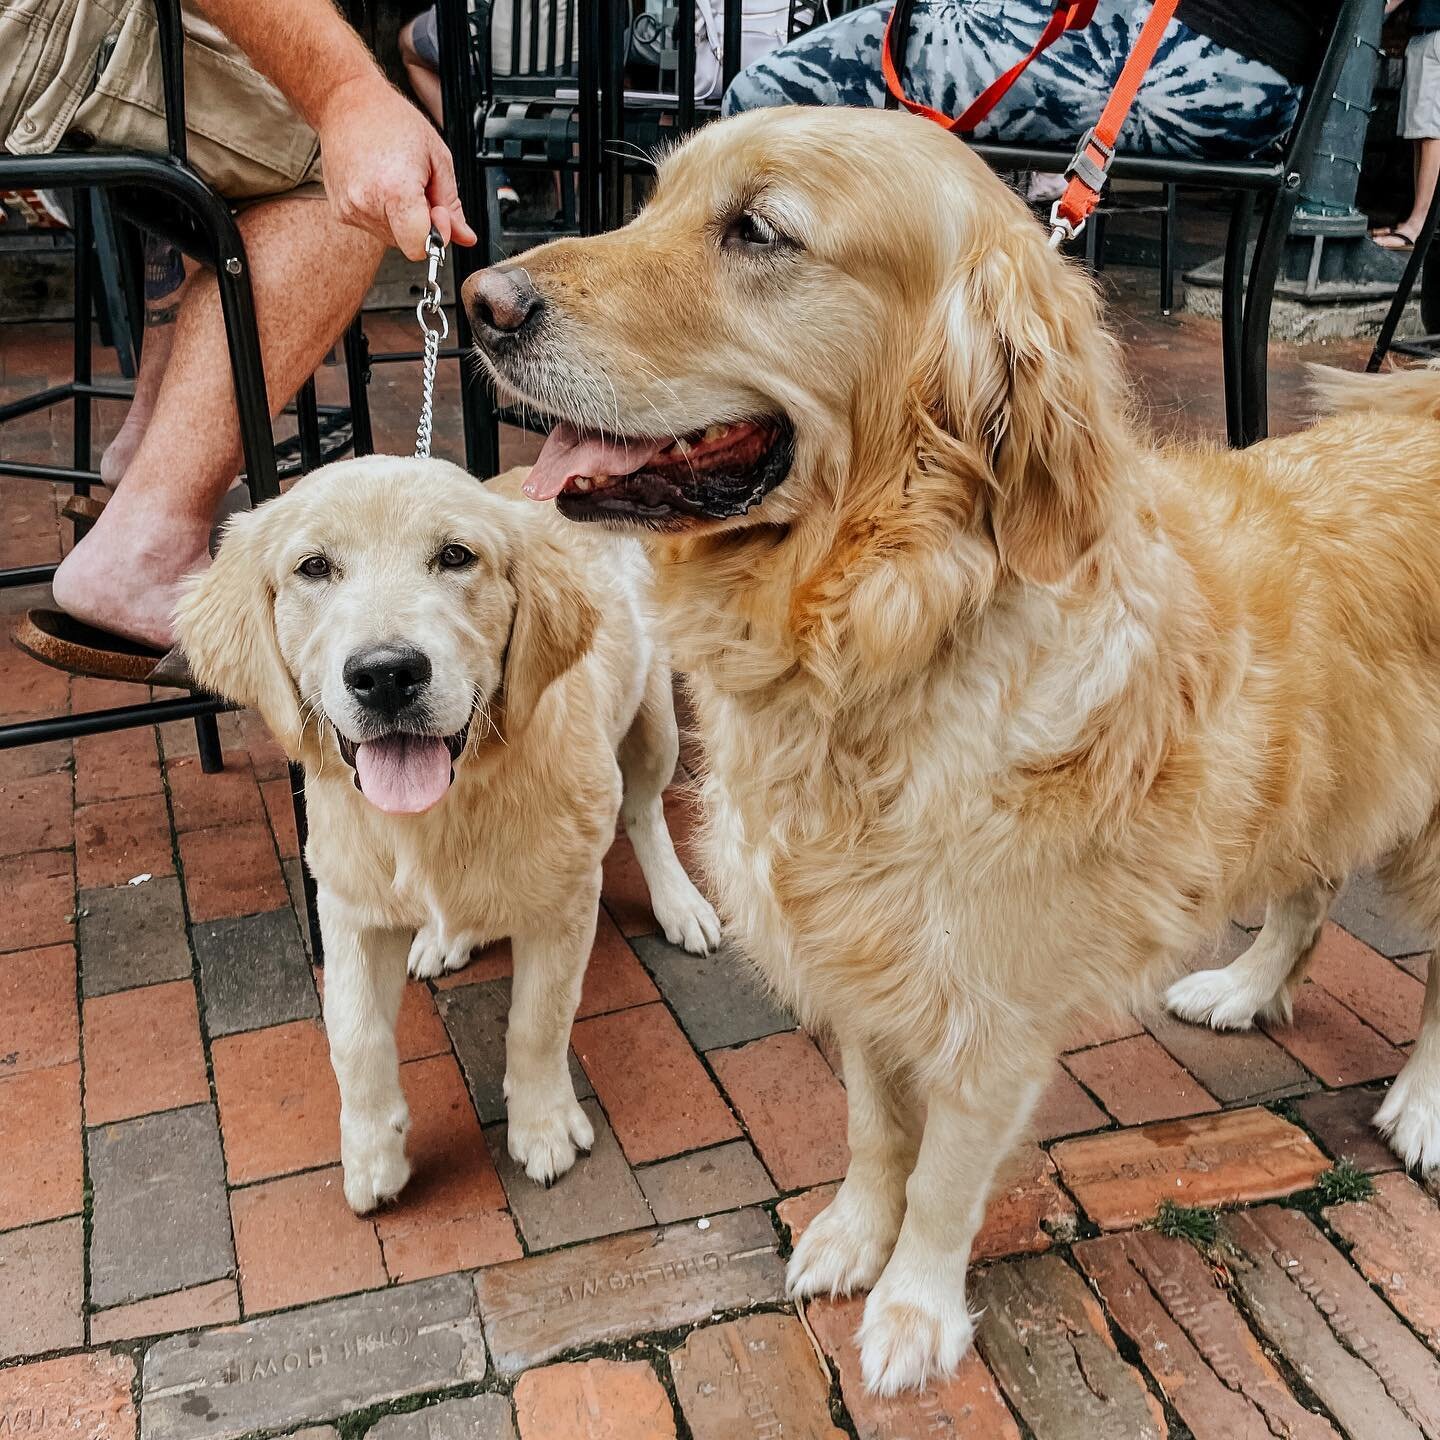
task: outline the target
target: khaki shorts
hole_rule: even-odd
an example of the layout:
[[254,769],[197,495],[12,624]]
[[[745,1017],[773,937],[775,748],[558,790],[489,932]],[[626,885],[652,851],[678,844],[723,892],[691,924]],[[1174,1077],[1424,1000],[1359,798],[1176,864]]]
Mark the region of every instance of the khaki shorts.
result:
[[[12,154],[31,155],[87,144],[164,152],[167,144],[154,0],[0,0],[0,140]],[[293,193],[322,194],[318,138],[281,95],[211,23],[185,5],[185,103],[190,164],[221,194],[237,202]]]
[[1414,35],[1406,45],[1405,70],[1400,103],[1400,133],[1405,139],[1440,139],[1440,30]]

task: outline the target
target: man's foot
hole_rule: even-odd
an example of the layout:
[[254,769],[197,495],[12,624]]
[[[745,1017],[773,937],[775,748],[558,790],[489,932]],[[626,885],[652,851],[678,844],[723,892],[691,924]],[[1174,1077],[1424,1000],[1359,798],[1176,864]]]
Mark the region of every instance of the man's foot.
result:
[[1418,236],[1409,232],[1399,225],[1391,229],[1378,230],[1371,233],[1371,238],[1379,248],[1394,252],[1408,252],[1414,248]]
[[173,517],[140,513],[134,505],[124,507],[119,496],[108,503],[98,522],[61,563],[51,583],[56,604],[72,617],[98,628],[167,651],[174,643],[172,618],[182,578],[209,565],[208,526],[193,534],[181,528]]

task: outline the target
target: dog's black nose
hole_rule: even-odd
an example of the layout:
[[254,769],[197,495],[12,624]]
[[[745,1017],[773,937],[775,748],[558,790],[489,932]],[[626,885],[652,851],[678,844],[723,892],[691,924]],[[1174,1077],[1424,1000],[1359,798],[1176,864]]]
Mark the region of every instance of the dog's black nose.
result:
[[411,647],[379,646],[357,652],[347,659],[342,676],[347,687],[361,705],[384,716],[393,718],[416,700],[430,680],[432,672],[431,662],[424,653]]
[[473,328],[480,334],[516,336],[534,323],[543,308],[543,299],[523,267],[500,264],[475,273],[465,283],[463,295]]

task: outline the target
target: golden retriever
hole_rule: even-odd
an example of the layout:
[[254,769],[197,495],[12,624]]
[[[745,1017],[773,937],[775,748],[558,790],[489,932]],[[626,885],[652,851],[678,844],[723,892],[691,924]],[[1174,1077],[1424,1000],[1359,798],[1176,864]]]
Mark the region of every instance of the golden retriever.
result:
[[408,958],[425,974],[465,963],[473,945],[510,935],[515,963],[505,1068],[509,1151],[535,1181],[549,1183],[594,1139],[571,1082],[566,1049],[597,922],[602,860],[622,816],[668,939],[700,954],[719,940],[718,920],[678,863],[661,807],[679,747],[668,666],[653,641],[642,603],[649,566],[636,543],[578,529],[519,499],[513,480],[483,486],[447,462],[374,457],[331,464],[229,526],[213,567],[192,581],[178,611],[178,635],[193,672],[206,687],[259,711],[290,757],[304,763],[310,827],[306,854],[319,888],[318,912],[326,954],[325,1019],[340,1101],[345,1198],[361,1214],[396,1196],[409,1176],[395,1027]]
[[[859,1335],[866,1383],[886,1393],[952,1370],[971,1342],[965,1264],[997,1166],[1022,1132],[1078,1010],[1120,1006],[1257,897],[1270,901],[1265,928],[1247,957],[1171,992],[1181,1013],[1233,1026],[1285,1010],[1338,881],[1374,861],[1423,927],[1440,930],[1440,375],[1335,385],[1342,403],[1369,408],[1240,453],[1156,447],[1130,421],[1120,359],[1086,277],[1054,252],[1024,206],[951,134],[904,113],[809,109],[755,112],[705,129],[662,163],[654,199],[620,232],[552,242],[469,280],[465,295],[482,353],[503,392],[560,421],[525,487],[570,517],[649,533],[664,635],[693,689],[706,757],[704,857],[734,935],[785,1000],[838,1039],[849,1098],[852,1165],[837,1197],[796,1246],[788,1277],[797,1295],[872,1289]],[[1422,1037],[1378,1118],[1407,1163],[1440,1166],[1440,966],[1432,965]]]

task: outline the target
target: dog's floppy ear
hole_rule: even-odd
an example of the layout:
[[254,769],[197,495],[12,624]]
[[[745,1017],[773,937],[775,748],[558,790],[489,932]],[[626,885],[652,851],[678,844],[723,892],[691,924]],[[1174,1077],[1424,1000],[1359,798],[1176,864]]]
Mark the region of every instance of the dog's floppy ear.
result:
[[1096,293],[1085,276],[1046,247],[1043,230],[1027,217],[1008,218],[965,257],[943,305],[938,384],[942,426],[979,459],[996,544],[1003,566],[1021,579],[1047,584],[1064,579],[1096,544],[1108,524],[1115,471],[1125,443],[1125,397],[1115,345],[1103,328]]
[[530,723],[545,691],[588,652],[600,617],[586,593],[571,575],[572,560],[547,536],[526,537],[513,554],[507,574],[516,595],[516,607],[504,665],[503,687],[506,730],[513,736]]
[[298,692],[278,646],[273,617],[275,593],[267,560],[273,529],[268,506],[236,516],[229,524],[212,566],[188,580],[176,613],[178,639],[192,674],[205,688],[232,701],[257,710],[289,757],[298,759],[302,728]]

